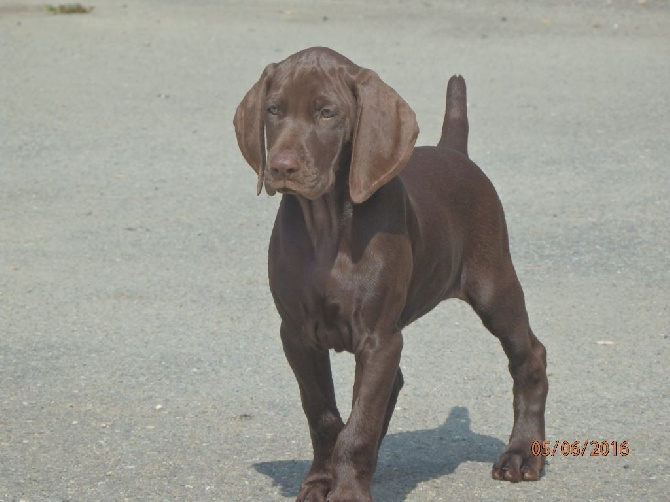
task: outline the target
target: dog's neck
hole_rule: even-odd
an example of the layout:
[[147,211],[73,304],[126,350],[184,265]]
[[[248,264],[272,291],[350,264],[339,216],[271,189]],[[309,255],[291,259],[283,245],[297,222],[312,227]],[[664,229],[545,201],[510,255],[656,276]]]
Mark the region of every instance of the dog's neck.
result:
[[320,249],[337,248],[345,222],[351,217],[352,209],[352,202],[347,198],[343,198],[332,191],[312,201],[301,196],[297,196],[301,207],[306,228],[314,249]]
[[317,199],[310,200],[302,196],[297,196],[302,212],[306,228],[316,255],[330,260],[334,259],[340,246],[343,234],[348,227],[347,222],[351,220],[353,209],[353,204],[349,196],[348,187],[348,179],[343,176],[339,176],[332,189]]

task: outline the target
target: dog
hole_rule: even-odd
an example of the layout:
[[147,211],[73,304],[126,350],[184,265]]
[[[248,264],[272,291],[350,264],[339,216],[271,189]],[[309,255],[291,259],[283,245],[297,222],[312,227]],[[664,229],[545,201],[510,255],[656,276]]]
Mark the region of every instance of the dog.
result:
[[[269,284],[281,322],[280,333],[283,350],[296,377],[314,451],[313,463],[300,488],[297,501],[372,501],[370,487],[379,449],[404,381],[399,365],[403,342],[402,329],[450,297],[468,302],[490,332],[498,338],[507,357],[513,382],[514,423],[508,446],[492,468],[492,478],[514,482],[539,479],[545,458],[531,454],[531,443],[545,439],[544,413],[548,386],[545,349],[530,328],[523,292],[512,263],[503,208],[493,186],[478,166],[469,159],[467,150],[468,126],[465,81],[460,75],[450,78],[442,134],[437,146],[414,147],[419,131],[414,112],[404,100],[373,71],[360,67],[331,49],[314,46],[268,66],[237,107],[234,123],[239,149],[258,177],[257,192],[282,195],[269,246]],[[329,356],[329,350],[352,352],[356,360],[352,412],[345,425],[337,409]]]

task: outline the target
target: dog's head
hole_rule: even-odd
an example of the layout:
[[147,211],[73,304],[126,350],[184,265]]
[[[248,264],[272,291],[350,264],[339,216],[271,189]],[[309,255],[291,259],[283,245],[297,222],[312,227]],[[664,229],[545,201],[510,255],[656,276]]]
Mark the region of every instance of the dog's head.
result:
[[310,48],[295,54],[281,62],[267,66],[259,79],[246,94],[236,111],[234,123],[239,146],[244,157],[258,175],[258,194],[263,186],[271,196],[276,192],[300,195],[311,200],[317,199],[334,188],[337,172],[349,168],[349,193],[353,202],[362,203],[400,171],[408,162],[418,134],[418,127],[414,113],[404,100],[372,71],[359,67],[343,56],[327,48]]

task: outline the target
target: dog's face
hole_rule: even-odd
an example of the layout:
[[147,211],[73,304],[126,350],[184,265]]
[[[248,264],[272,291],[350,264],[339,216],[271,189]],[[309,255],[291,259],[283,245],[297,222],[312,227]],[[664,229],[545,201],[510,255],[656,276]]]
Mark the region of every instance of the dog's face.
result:
[[264,105],[264,117],[267,151],[267,164],[265,176],[265,186],[268,193],[276,192],[298,194],[312,200],[319,198],[334,187],[336,171],[350,163],[352,131],[355,118],[356,102],[348,82],[348,76],[342,69],[342,65],[334,66],[328,58],[302,56],[295,61],[290,58],[276,66],[273,70],[266,94]]
[[364,202],[381,186],[392,178],[409,160],[418,132],[414,113],[404,101],[372,71],[359,67],[340,54],[325,48],[310,48],[295,54],[280,63],[268,65],[258,81],[247,93],[237,109],[234,122],[238,143],[245,158],[258,175],[258,193],[264,185],[268,194],[280,193],[300,195],[312,201],[334,189],[338,171],[349,168],[348,193],[354,203]]

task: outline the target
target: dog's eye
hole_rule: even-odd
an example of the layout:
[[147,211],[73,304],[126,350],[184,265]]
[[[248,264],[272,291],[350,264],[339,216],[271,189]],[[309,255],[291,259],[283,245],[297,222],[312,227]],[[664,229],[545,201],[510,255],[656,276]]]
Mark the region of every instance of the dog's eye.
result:
[[267,113],[271,115],[275,115],[275,116],[280,114],[280,112],[279,108],[275,105],[272,105],[267,108]]
[[321,109],[319,114],[320,118],[327,119],[332,118],[336,115],[334,110],[330,108],[326,107]]

